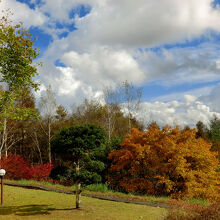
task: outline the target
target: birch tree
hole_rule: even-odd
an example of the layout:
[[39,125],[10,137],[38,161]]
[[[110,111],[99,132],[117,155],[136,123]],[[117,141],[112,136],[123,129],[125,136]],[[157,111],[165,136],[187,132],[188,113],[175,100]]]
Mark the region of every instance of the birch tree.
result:
[[106,87],[103,92],[106,105],[107,106],[108,134],[109,139],[111,139],[111,134],[114,128],[114,125],[116,120],[116,116],[118,112],[119,106],[122,111],[124,111],[128,119],[128,125],[129,131],[130,131],[133,125],[132,124],[132,120],[134,116],[134,113],[138,111],[139,109],[140,104],[141,100],[142,92],[141,88],[135,88],[132,83],[130,83],[126,81],[119,85],[115,87],[117,88]]
[[[49,85],[46,90],[46,93],[40,97],[39,106],[40,111],[43,116],[43,120],[41,120],[41,127],[43,131],[47,137],[47,143],[48,157],[48,161],[51,162],[51,142],[52,138],[51,127],[53,121],[56,115],[56,111],[57,107],[56,102],[55,95],[53,91],[51,86]],[[46,123],[46,130],[43,124],[44,120]]]
[[120,111],[119,105],[120,101],[120,95],[117,90],[115,92],[112,87],[106,87],[103,89],[103,93],[106,109],[107,129],[108,137],[109,142],[110,141],[112,137],[112,134],[114,130],[115,124],[117,117],[117,115]]
[[139,109],[140,104],[141,100],[142,92],[141,88],[135,88],[132,83],[130,83],[127,81],[126,81],[122,83],[122,89],[124,97],[123,99],[125,104],[126,112],[127,110],[128,120],[128,126],[130,131],[132,127],[132,122],[131,120],[133,116],[133,113],[138,111]]

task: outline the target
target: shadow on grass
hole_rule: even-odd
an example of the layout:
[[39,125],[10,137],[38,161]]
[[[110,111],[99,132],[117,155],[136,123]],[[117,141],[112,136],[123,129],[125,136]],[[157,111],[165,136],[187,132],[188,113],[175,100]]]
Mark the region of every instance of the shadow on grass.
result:
[[13,214],[21,216],[33,215],[42,214],[51,214],[48,212],[54,210],[54,208],[52,208],[47,205],[25,205],[23,206],[6,206],[0,207],[0,215],[9,215]]
[[52,208],[48,205],[25,205],[23,206],[6,206],[0,207],[0,216],[3,215],[12,215],[12,214],[20,216],[40,215],[49,215],[51,211],[63,211],[74,210],[78,210],[74,208],[64,209],[58,209]]

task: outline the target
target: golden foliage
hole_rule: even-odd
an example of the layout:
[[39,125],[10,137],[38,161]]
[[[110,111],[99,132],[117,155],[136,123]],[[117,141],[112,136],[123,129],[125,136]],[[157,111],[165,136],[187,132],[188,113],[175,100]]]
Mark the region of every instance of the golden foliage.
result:
[[195,135],[196,131],[195,129],[189,129],[181,130],[179,127],[173,128],[166,126],[161,129],[154,123],[148,127],[147,132],[142,132],[136,129],[132,129],[131,133],[126,135],[126,137],[121,145],[121,149],[111,151],[108,158],[112,160],[109,177],[108,177],[110,185],[114,187],[118,187],[127,192],[136,192],[157,195],[169,195],[177,197],[202,197],[206,198],[219,190],[216,185],[219,184],[219,173],[215,172],[219,165],[216,152],[210,152],[211,145],[201,138],[196,139]]

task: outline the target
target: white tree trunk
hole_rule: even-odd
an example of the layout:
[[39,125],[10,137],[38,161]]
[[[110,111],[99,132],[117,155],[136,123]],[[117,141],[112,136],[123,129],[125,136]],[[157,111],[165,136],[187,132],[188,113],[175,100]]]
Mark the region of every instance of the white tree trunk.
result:
[[7,122],[6,116],[4,119],[3,129],[2,133],[2,137],[0,149],[0,160],[2,156],[2,151],[5,144],[6,136]]
[[108,141],[112,140],[111,139],[111,118],[110,113],[109,106],[110,105],[106,104],[107,106],[107,110],[108,124]]
[[41,152],[38,139],[36,131],[34,131],[34,138],[33,139],[38,150],[41,164],[43,164]]
[[[80,181],[77,181],[76,186],[76,207],[77,209],[81,207],[81,185]],[[79,174],[80,169],[79,165],[79,161],[76,166],[76,173]]]
[[51,162],[51,142],[50,144],[51,140],[51,120],[49,117],[48,124],[48,157],[50,164]]
[[[8,140],[7,139],[8,139],[8,132],[7,132],[7,129],[5,130],[5,156],[6,156],[6,159],[8,155]],[[7,127],[6,127],[7,128]]]

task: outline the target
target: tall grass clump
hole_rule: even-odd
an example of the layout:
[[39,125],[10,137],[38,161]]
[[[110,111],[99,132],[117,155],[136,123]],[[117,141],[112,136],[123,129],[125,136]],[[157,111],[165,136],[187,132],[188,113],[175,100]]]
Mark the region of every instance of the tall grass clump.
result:
[[90,191],[94,191],[105,192],[105,193],[108,192],[112,191],[109,189],[107,184],[90,184],[92,185],[88,185],[83,188]]

